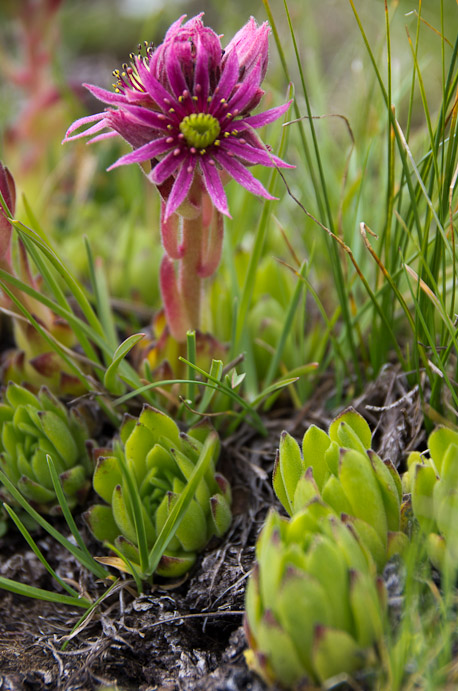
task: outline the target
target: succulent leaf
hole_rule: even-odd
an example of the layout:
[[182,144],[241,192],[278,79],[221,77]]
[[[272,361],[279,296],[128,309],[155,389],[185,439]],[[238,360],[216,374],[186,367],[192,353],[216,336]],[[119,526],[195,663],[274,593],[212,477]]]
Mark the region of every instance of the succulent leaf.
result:
[[342,447],[364,451],[371,448],[372,435],[369,426],[362,416],[355,410],[351,407],[349,407],[333,420],[329,428],[329,436],[331,440],[336,442]]
[[458,432],[447,427],[439,426],[431,433],[428,439],[428,446],[431,458],[433,461],[439,475],[442,475],[442,465],[446,451],[452,445],[458,446]]
[[304,435],[302,443],[302,449],[305,468],[312,467],[315,480],[321,490],[329,474],[328,465],[325,458],[325,454],[331,443],[329,436],[322,430],[315,425],[311,425]]

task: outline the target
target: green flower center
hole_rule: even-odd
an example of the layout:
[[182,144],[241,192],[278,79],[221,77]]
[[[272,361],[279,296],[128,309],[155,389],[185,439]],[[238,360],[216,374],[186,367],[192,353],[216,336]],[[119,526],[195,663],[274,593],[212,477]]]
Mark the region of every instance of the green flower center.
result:
[[184,118],[179,125],[179,129],[184,136],[188,144],[198,149],[202,149],[212,144],[217,138],[221,129],[218,120],[210,114],[200,113],[194,113]]

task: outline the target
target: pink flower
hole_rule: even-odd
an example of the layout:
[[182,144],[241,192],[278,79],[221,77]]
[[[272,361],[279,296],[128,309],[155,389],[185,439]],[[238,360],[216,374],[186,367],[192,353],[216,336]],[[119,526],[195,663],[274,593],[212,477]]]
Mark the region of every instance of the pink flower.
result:
[[[151,161],[152,169],[148,176],[150,181],[166,190],[165,221],[186,201],[194,178],[198,175],[215,208],[221,213],[230,215],[221,175],[226,173],[249,191],[269,199],[271,195],[246,167],[253,165],[292,167],[269,152],[255,133],[256,129],[274,121],[286,112],[290,103],[251,116],[251,110],[257,106],[263,94],[260,85],[267,69],[269,28],[266,23],[258,27],[253,17],[237,34],[223,52],[218,35],[203,24],[200,14],[183,24],[184,16],[170,27],[162,44],[155,49],[148,47],[145,55],[131,56],[132,64],[123,66],[123,72],[116,72],[117,82],[113,93],[93,85],[85,85],[94,96],[109,106],[104,112],[78,119],[67,131],[64,142],[93,134],[92,142],[119,134],[133,147],[133,151],[121,157],[109,169],[126,164]],[[83,132],[73,134],[83,125],[91,125]]]

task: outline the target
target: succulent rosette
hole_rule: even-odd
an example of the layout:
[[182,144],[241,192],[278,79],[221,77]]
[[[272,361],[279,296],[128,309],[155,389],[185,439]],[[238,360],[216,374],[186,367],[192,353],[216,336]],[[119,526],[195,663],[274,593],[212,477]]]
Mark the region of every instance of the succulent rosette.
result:
[[362,540],[370,550],[379,569],[383,569],[387,560],[405,547],[408,538],[401,530],[401,513],[402,491],[401,480],[397,471],[389,460],[382,461],[371,448],[371,431],[366,421],[354,409],[348,408],[331,423],[328,434],[314,425],[309,428],[303,437],[302,450],[292,436],[286,432],[282,434],[273,474],[274,491],[287,511],[291,516],[319,496],[344,521],[352,524]]
[[425,536],[427,553],[434,566],[455,578],[458,570],[458,431],[440,426],[431,433],[428,440],[429,455],[413,452],[408,458],[408,469],[403,478],[405,489],[411,492],[411,503],[413,514]]
[[[7,477],[33,506],[42,513],[57,514],[60,510],[48,465],[47,456],[51,458],[60,480],[68,504],[71,509],[83,502],[89,489],[93,467],[88,448],[88,427],[82,414],[76,409],[69,410],[43,386],[36,396],[25,388],[11,382],[4,391],[0,409],[0,467]],[[7,503],[12,501],[5,487],[0,487],[0,495]]]
[[[93,479],[94,489],[106,503],[93,505],[84,516],[95,538],[113,544],[141,573],[137,535],[131,495],[124,473],[129,473],[140,498],[148,549],[152,548],[178,498],[183,491],[197,462],[205,440],[211,429],[205,422],[190,429],[187,434],[181,432],[172,418],[146,404],[138,419],[127,415],[120,430],[120,442],[116,442],[111,450],[100,450]],[[212,536],[223,536],[231,522],[231,491],[228,481],[214,469],[219,450],[218,446],[173,538],[169,543],[156,571],[159,576],[177,577],[189,570],[194,563],[198,552],[204,548]]]
[[279,683],[284,689],[305,688],[306,684],[323,683],[339,674],[349,674],[376,661],[376,645],[383,636],[387,597],[383,581],[377,577],[374,562],[352,526],[343,524],[321,500],[316,499],[311,504],[288,520],[271,511],[256,544],[256,564],[247,585],[245,627],[249,648],[246,656],[248,664],[270,684]]
[[72,124],[66,134],[64,142],[91,135],[91,142],[119,135],[132,146],[133,151],[120,157],[110,168],[135,163],[152,167],[147,176],[158,188],[162,197],[161,234],[165,252],[160,269],[160,286],[168,323],[173,337],[178,341],[185,342],[187,329],[201,329],[202,280],[216,272],[220,261],[224,231],[223,215],[230,216],[224,184],[231,177],[250,192],[268,199],[274,198],[248,169],[253,165],[291,167],[271,152],[256,134],[256,129],[275,121],[287,111],[289,103],[252,115],[264,94],[261,84],[267,69],[269,28],[266,22],[259,27],[252,17],[223,50],[219,36],[202,22],[202,14],[183,23],[183,16],[169,28],[162,43],[156,48],[146,45],[145,51],[131,56],[131,63],[115,73],[114,93],[86,83],[86,88],[108,107],[102,112],[81,118]]

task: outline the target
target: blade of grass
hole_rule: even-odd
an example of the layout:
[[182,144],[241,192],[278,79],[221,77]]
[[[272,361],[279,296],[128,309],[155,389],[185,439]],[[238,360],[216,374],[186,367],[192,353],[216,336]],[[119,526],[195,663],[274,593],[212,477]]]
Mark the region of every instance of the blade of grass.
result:
[[3,506],[11,518],[31,549],[46,569],[51,576],[53,578],[59,583],[62,588],[68,592],[71,597],[78,598],[79,596],[78,592],[65,582],[54,570],[48,562],[27,529],[14,511],[7,503],[3,503]]
[[8,492],[13,498],[34,520],[60,544],[66,549],[86,568],[99,578],[105,579],[109,574],[91,557],[89,558],[81,549],[66,538],[40,514],[34,509],[16,488],[4,472],[0,470],[0,481],[6,488]]
[[43,589],[32,586],[26,585],[4,577],[0,577],[0,588],[16,594],[35,599],[39,599],[45,601],[88,609],[91,605],[90,601],[83,598],[79,598],[68,596]]
[[144,333],[138,333],[130,336],[121,343],[116,349],[113,355],[113,357],[104,374],[103,383],[106,389],[112,393],[116,394],[120,394],[119,387],[119,383],[116,379],[120,366],[127,355],[131,350],[145,335]]
[[161,531],[149,555],[148,569],[151,574],[155,572],[159,564],[161,558],[179,526],[194,495],[201,480],[207,471],[214,455],[215,450],[219,442],[219,438],[217,432],[211,432],[208,436],[204,443],[198,460],[186,484],[186,486],[171,510]]

